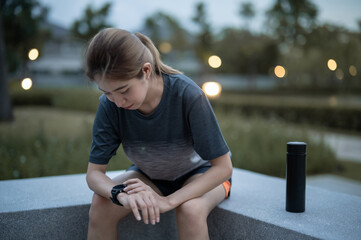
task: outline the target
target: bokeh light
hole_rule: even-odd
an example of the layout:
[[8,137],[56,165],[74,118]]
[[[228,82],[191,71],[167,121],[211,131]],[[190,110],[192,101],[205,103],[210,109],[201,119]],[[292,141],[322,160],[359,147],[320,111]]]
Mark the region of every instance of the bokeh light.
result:
[[335,71],[337,68],[337,64],[335,60],[333,59],[329,59],[327,63],[328,68],[332,71]]
[[341,69],[337,69],[336,72],[336,78],[340,80],[342,80],[344,77],[344,73]]
[[352,64],[349,68],[349,72],[351,76],[356,76],[357,74],[357,70],[355,66],[353,65]]
[[29,90],[32,86],[32,80],[30,78],[26,78],[22,80],[21,85],[24,90]]
[[34,48],[30,50],[28,54],[29,59],[33,61],[37,59],[39,55],[39,51],[35,48]]
[[219,68],[222,64],[221,58],[215,55],[213,55],[209,57],[208,61],[209,65],[213,68]]
[[286,70],[283,66],[277,65],[274,69],[274,74],[279,78],[283,78],[286,74]]
[[329,97],[329,105],[333,107],[334,107],[338,105],[338,101],[336,96],[333,96]]
[[220,95],[222,89],[220,84],[216,82],[207,82],[202,85],[202,86],[203,91],[205,92],[207,96],[211,97],[215,97]]
[[159,51],[164,54],[167,54],[172,51],[172,45],[168,42],[162,42],[159,46]]

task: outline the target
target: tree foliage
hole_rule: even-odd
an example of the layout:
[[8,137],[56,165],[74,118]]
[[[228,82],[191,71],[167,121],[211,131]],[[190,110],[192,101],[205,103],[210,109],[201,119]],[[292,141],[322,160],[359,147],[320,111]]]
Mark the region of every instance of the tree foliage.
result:
[[276,0],[273,6],[267,12],[268,19],[267,24],[270,28],[272,33],[277,37],[279,41],[293,45],[303,44],[304,40],[304,36],[311,31],[314,26],[318,11],[316,6],[309,0]]
[[111,2],[106,3],[98,9],[95,9],[88,5],[85,10],[82,16],[72,24],[71,30],[72,34],[76,37],[84,40],[88,40],[98,33],[101,30],[112,26],[107,21],[108,16],[112,6]]

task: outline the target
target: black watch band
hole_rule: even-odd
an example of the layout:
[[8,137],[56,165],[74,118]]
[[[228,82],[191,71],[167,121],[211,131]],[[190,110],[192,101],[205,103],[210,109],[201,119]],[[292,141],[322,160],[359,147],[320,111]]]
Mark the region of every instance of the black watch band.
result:
[[118,185],[117,185],[112,188],[111,193],[112,197],[109,198],[111,199],[113,203],[118,205],[123,206],[118,200],[117,197],[118,194],[122,192],[125,192],[124,189],[126,186],[127,185],[122,184]]

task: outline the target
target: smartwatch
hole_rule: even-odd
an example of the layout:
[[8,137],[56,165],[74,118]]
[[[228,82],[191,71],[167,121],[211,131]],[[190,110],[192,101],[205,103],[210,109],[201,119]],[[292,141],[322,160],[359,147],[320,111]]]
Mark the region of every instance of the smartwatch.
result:
[[125,194],[124,188],[127,186],[123,184],[119,184],[121,185],[117,185],[112,188],[111,193],[112,197],[109,198],[111,199],[113,203],[118,205],[123,206],[119,201],[118,202],[117,195],[122,192],[124,192]]

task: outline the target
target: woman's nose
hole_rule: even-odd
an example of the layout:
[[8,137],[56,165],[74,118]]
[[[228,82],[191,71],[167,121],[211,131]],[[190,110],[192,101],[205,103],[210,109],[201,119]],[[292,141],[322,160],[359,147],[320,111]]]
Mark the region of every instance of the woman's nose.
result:
[[114,102],[117,106],[118,107],[124,107],[125,102],[126,102],[124,97],[120,96],[114,96]]

